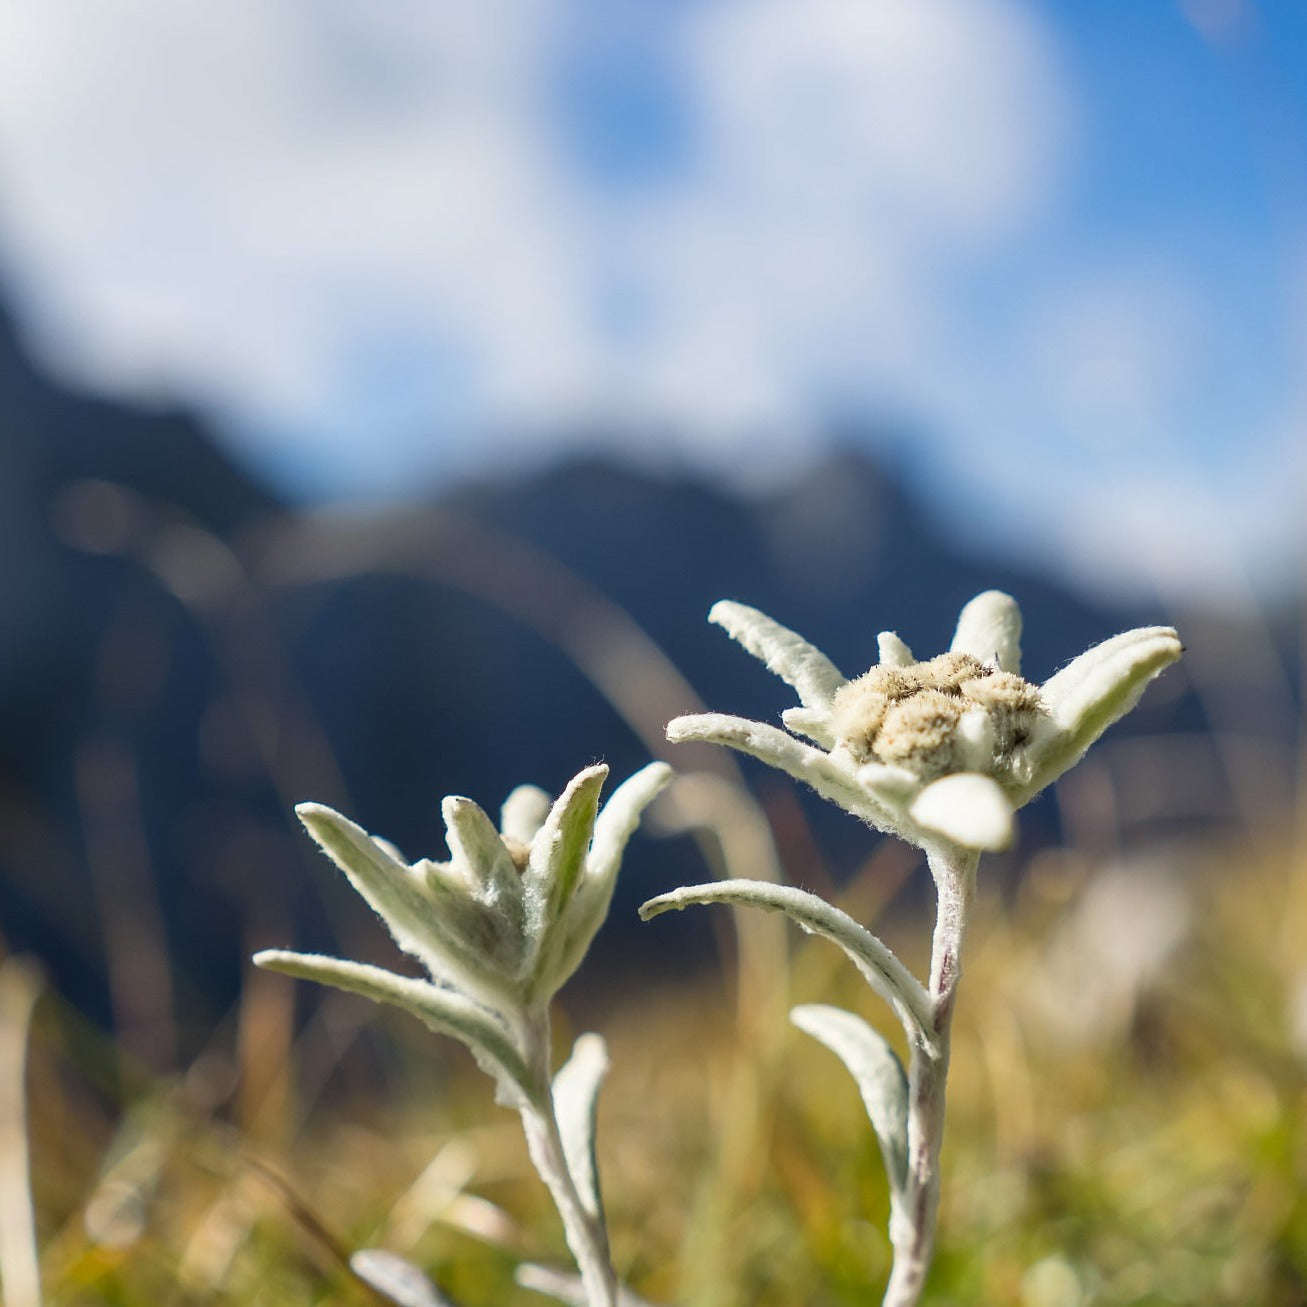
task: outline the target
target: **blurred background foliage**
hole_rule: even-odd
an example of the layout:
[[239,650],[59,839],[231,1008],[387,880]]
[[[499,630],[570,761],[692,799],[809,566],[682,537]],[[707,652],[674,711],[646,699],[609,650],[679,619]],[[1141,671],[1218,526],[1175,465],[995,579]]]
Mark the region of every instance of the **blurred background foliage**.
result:
[[790,1003],[828,1000],[881,1019],[836,953],[763,919],[704,912],[637,924],[638,901],[708,874],[776,875],[829,896],[923,964],[929,902],[915,857],[747,762],[662,742],[663,722],[700,704],[774,720],[786,696],[703,618],[718,597],[748,601],[801,631],[856,675],[890,626],[923,655],[945,647],[961,603],[996,585],[1026,610],[1026,671],[1038,680],[1095,641],[1137,623],[1174,622],[1188,653],[1077,769],[1022,815],[1020,848],[983,863],[983,910],[958,1017],[941,1245],[930,1301],[1058,1306],[1307,1302],[1307,876],[1302,558],[1302,32],[1298,6],[1206,0],[1150,7],[1001,0],[823,0],[799,12],[775,0],[537,4],[461,18],[459,5],[241,4],[179,18],[167,4],[105,5],[101,32],[59,0],[17,0],[0,12],[0,685],[0,1272],[7,1305],[368,1302],[347,1255],[369,1245],[411,1256],[462,1304],[529,1300],[512,1268],[565,1250],[517,1133],[463,1053],[395,1016],[249,968],[254,949],[279,944],[395,963],[383,931],[294,825],[295,801],[329,802],[414,856],[441,854],[438,798],[464,792],[490,809],[524,780],[553,789],[598,757],[620,778],[657,755],[687,774],[633,843],[609,925],[561,1003],[558,1040],[599,1028],[614,1054],[600,1122],[615,1255],[650,1299],[694,1305],[863,1303],[889,1270],[881,1164],[854,1088],[834,1059],[786,1026]]

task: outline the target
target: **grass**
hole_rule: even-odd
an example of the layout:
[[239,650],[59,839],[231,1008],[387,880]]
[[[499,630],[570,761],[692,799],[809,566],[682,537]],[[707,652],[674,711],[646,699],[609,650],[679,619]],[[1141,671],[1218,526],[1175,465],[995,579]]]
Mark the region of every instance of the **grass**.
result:
[[[1301,1307],[1307,1296],[1307,857],[1286,838],[1275,845],[1211,847],[1169,873],[1098,865],[1072,853],[1037,857],[1008,893],[981,869],[982,911],[971,937],[955,1030],[940,1242],[927,1302],[1058,1307],[1177,1304]],[[418,1261],[462,1307],[543,1301],[512,1285],[520,1259],[567,1260],[557,1218],[527,1159],[516,1116],[490,1105],[486,1083],[463,1051],[399,1015],[250,969],[240,1005],[181,1076],[153,1076],[134,1058],[178,1043],[139,984],[121,995],[133,1038],[115,1043],[47,991],[25,1029],[27,973],[15,958],[0,966],[0,1254],[6,1307],[37,1307],[20,1267],[36,1243],[44,1304],[130,1307],[377,1302],[346,1267],[349,1251],[374,1245]],[[738,957],[697,977],[579,977],[565,994],[557,1032],[560,1050],[579,1028],[604,1032],[614,1065],[601,1100],[600,1160],[618,1268],[650,1300],[686,1307],[828,1307],[875,1302],[889,1270],[885,1184],[878,1151],[851,1080],[834,1058],[785,1022],[790,1002],[837,1002],[896,1032],[836,950],[759,913],[738,919]],[[657,757],[667,719],[695,704],[694,691],[628,616],[551,560],[482,527],[447,522],[419,549],[402,529],[320,537],[327,525],[287,519],[268,556],[255,559],[222,623],[202,604],[191,614],[202,639],[265,646],[269,633],[249,619],[274,597],[255,578],[274,572],[287,589],[382,567],[468,594],[532,630],[574,662]],[[717,771],[685,788],[685,827],[712,821],[724,864],[749,875],[778,860],[769,834],[722,750],[675,762]],[[262,663],[237,660],[226,672],[232,693],[280,707],[279,729],[298,743],[267,762],[276,792],[327,798],[336,772],[324,733]],[[841,899],[920,970],[931,923],[895,897],[910,869],[903,846],[885,841]],[[1134,801],[1140,782],[1190,775],[1194,742],[1177,739],[1164,755],[1156,740],[1135,741],[1108,795]],[[1073,841],[1098,848],[1120,832],[1096,830],[1106,763],[1078,768],[1083,820],[1066,785],[1057,797]],[[121,976],[139,979],[142,908],[153,901],[138,889],[103,899],[119,911]],[[1247,825],[1262,821],[1262,795],[1291,770],[1267,747],[1263,772],[1226,768],[1255,785]],[[28,1207],[22,1142],[30,1146],[34,1242],[15,1215]],[[12,1087],[26,1033],[26,1120]],[[818,854],[804,844],[784,859],[819,877]],[[674,958],[676,920],[652,923]],[[1184,663],[1201,696],[1206,683],[1193,656]],[[308,774],[290,771],[290,759],[318,758]],[[729,940],[728,913],[712,920]]]
[[[972,940],[955,1041],[940,1244],[927,1301],[1061,1307],[1190,1304],[1296,1307],[1307,1299],[1307,901],[1307,864],[1278,848],[1211,848],[1176,870],[1118,869],[1119,901],[1095,897],[1093,867],[1069,854],[1038,857],[1005,901],[989,886]],[[460,1049],[399,1016],[253,972],[239,1013],[181,1078],[153,1079],[49,993],[37,1005],[29,1040],[28,1131],[44,1302],[58,1304],[364,1304],[375,1300],[343,1264],[349,1250],[380,1245],[414,1258],[464,1307],[541,1300],[511,1284],[519,1258],[567,1259],[555,1216],[527,1161],[515,1116],[489,1104],[485,1082]],[[581,978],[571,1005],[608,1038],[614,1067],[601,1104],[601,1161],[618,1268],[650,1299],[687,1306],[820,1307],[875,1301],[889,1268],[885,1186],[878,1152],[852,1082],[832,1056],[784,1024],[784,1000],[840,1002],[891,1028],[832,947],[790,934],[770,992],[755,985],[736,1006],[729,970],[645,986],[639,977],[616,978],[601,1003]],[[928,922],[905,909],[880,925],[914,962],[925,954]],[[871,903],[879,888],[865,879],[848,887],[846,903]],[[1164,962],[1153,959],[1178,921],[1188,924]],[[560,1013],[559,1046],[574,1032]]]

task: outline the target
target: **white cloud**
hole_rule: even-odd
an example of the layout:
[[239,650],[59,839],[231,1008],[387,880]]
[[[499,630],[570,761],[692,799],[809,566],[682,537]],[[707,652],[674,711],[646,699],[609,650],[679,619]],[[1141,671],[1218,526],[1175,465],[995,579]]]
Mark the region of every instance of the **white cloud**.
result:
[[402,331],[442,342],[494,377],[501,393],[547,397],[567,387],[587,346],[577,325],[581,257],[532,94],[552,7],[545,3],[365,5],[239,0],[219,5],[152,0],[86,6],[70,0],[16,0],[0,16],[0,218],[22,277],[45,301],[43,319],[72,346],[75,366],[108,390],[153,387],[194,394],[267,425],[313,426],[337,399],[343,360],[367,330]]
[[[970,318],[958,299],[963,276],[1037,227],[1071,162],[1072,120],[1054,47],[1030,8],[1014,0],[714,0],[679,6],[626,0],[568,0],[7,0],[0,8],[0,249],[30,316],[63,368],[109,393],[162,393],[196,401],[271,457],[312,461],[362,490],[412,484],[423,469],[516,457],[564,426],[627,425],[628,440],[674,442],[685,456],[756,475],[809,449],[827,417],[847,404],[938,422],[936,460],[1010,516],[1037,475],[1045,493],[1066,470],[1047,446],[1036,456],[1012,432],[1052,425],[1073,445],[1103,431],[1136,445],[1172,422],[1191,373],[1200,307],[1173,283],[1071,281],[1039,294],[1001,331]],[[597,41],[599,64],[638,49],[651,23],[687,138],[667,167],[632,188],[583,167],[556,97],[561,54]],[[1192,522],[1198,481],[1137,512],[1119,538],[1144,540],[1160,512]]]
[[[413,337],[415,360],[448,358],[461,377],[452,423],[433,394],[433,429],[492,429],[618,411],[723,432],[795,422],[831,370],[877,363],[940,291],[928,269],[1007,225],[1043,188],[1051,153],[1045,127],[1053,91],[1046,51],[1022,11],[997,0],[813,0],[715,0],[666,17],[693,136],[687,168],[632,204],[575,174],[547,98],[559,45],[580,37],[587,15],[573,0],[366,4],[363,0],[110,0],[10,0],[0,15],[0,215],[8,249],[52,334],[71,344],[78,370],[106,389],[156,388],[198,395],[264,429],[329,427],[333,410],[367,409],[342,363],[370,332]],[[616,274],[649,327],[638,345],[614,345],[597,310]]]

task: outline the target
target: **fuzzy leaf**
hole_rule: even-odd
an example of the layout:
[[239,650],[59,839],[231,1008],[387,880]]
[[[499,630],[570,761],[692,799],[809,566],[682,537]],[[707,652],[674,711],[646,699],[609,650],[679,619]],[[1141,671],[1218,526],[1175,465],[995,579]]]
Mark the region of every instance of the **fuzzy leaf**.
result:
[[381,968],[327,957],[282,950],[265,950],[253,956],[255,964],[268,970],[333,986],[379,1002],[401,1007],[439,1033],[451,1036],[468,1046],[485,1070],[497,1079],[505,1077],[533,1102],[535,1095],[528,1072],[504,1025],[489,1011],[465,995],[420,980],[399,976]]
[[882,1035],[855,1014],[831,1006],[815,1004],[795,1007],[791,1013],[791,1022],[833,1051],[844,1063],[857,1084],[879,1144],[893,1191],[902,1192],[907,1177],[908,1163],[908,1082],[900,1059]]
[[379,1249],[360,1249],[350,1256],[350,1267],[356,1277],[398,1307],[453,1307],[451,1301],[441,1293],[420,1268],[399,1254]]
[[468,869],[474,879],[474,891],[481,901],[496,908],[513,922],[520,934],[524,909],[521,879],[499,833],[485,812],[471,799],[450,795],[442,801],[442,815],[446,826],[447,840],[453,860]]
[[643,903],[638,912],[645,921],[665,911],[701,904],[747,905],[784,913],[805,930],[833,941],[849,956],[872,987],[894,1006],[901,1018],[926,1042],[934,1044],[929,1014],[930,1000],[923,986],[884,943],[842,911],[814,895],[794,887],[747,880],[730,880],[690,887],[682,887]]
[[724,714],[708,713],[679,717],[669,722],[666,731],[668,740],[674,743],[697,741],[721,744],[762,760],[808,785],[823,797],[882,830],[900,832],[901,823],[890,809],[858,783],[855,776],[827,753],[795,739],[776,727]]
[[879,632],[877,639],[879,663],[884,666],[895,667],[906,667],[912,665],[916,660],[909,646],[893,631]]
[[1014,836],[1014,815],[1011,801],[997,782],[990,777],[975,773],[955,773],[943,777],[925,786],[910,806],[910,816],[921,827],[967,848],[997,852],[1011,846]]
[[534,942],[534,958],[531,975],[533,990],[552,989],[553,972],[559,949],[559,937],[564,917],[582,877],[594,829],[600,791],[608,773],[608,766],[601,764],[585,769],[575,777],[555,803],[532,844],[530,858],[522,879],[527,911],[527,929]]
[[579,1036],[574,1045],[572,1055],[555,1076],[552,1089],[555,1116],[559,1128],[565,1160],[583,1205],[592,1218],[602,1221],[602,1209],[595,1148],[595,1134],[598,1092],[609,1065],[605,1043],[599,1035],[591,1033]]
[[532,846],[530,859],[523,875],[523,883],[534,925],[537,930],[557,919],[561,907],[569,900],[583,869],[586,855],[592,835],[600,790],[608,774],[607,766],[599,763],[580,772],[554,803]]
[[835,746],[836,738],[830,727],[829,714],[822,710],[798,707],[786,709],[782,713],[782,722],[788,731],[804,736],[828,751]]
[[[521,1263],[516,1270],[516,1282],[522,1287],[545,1296],[553,1298],[569,1307],[589,1307],[589,1301],[579,1275],[532,1263]],[[617,1307],[653,1307],[647,1301],[639,1297],[624,1286],[618,1286]]]
[[[382,919],[401,948],[420,959],[433,974],[496,1000],[508,991],[504,975],[503,923],[469,897],[463,886],[448,879],[411,870],[354,823],[323,804],[302,803],[295,810],[308,831]],[[440,871],[440,864],[423,864],[423,872]]]
[[966,604],[962,610],[951,647],[952,652],[969,654],[985,664],[997,660],[1000,670],[1019,675],[1021,658],[1020,642],[1022,630],[1022,616],[1018,605],[1010,595],[991,589],[978,595]]
[[995,721],[989,712],[982,708],[976,708],[963,713],[959,720],[956,733],[959,755],[964,762],[964,770],[986,772],[994,764],[996,741]]
[[710,609],[709,620],[720,626],[771,670],[794,688],[804,706],[810,708],[825,708],[846,679],[827,656],[796,633],[752,607],[731,601],[719,601]]
[[529,846],[547,817],[552,803],[551,797],[546,791],[535,785],[522,785],[515,788],[502,805],[500,828],[504,836]]
[[650,763],[618,786],[598,815],[584,873],[571,903],[548,938],[548,958],[542,957],[539,970],[542,979],[548,974],[548,987],[555,992],[578,969],[593,939],[607,917],[625,849],[645,809],[672,778],[672,769],[662,762]]
[[628,842],[637,827],[646,808],[669,783],[674,773],[670,766],[661,762],[653,762],[642,768],[617,787],[604,805],[595,822],[591,847],[586,866],[586,879],[611,883],[617,874]]
[[1074,764],[1107,728],[1135,706],[1150,680],[1181,656],[1183,648],[1173,627],[1150,627],[1128,631],[1089,649],[1039,688],[1048,717],[1037,723],[1026,753],[1033,771],[1026,798],[1041,790]]

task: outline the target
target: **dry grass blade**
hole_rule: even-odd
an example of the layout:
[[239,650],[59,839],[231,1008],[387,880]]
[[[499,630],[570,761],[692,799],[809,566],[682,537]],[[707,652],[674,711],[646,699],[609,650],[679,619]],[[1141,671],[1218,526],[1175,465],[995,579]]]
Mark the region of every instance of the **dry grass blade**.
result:
[[26,1089],[27,1046],[33,1008],[41,992],[42,982],[35,968],[20,958],[9,958],[0,969],[0,1270],[6,1307],[39,1307],[42,1301],[36,1228],[31,1194]]

